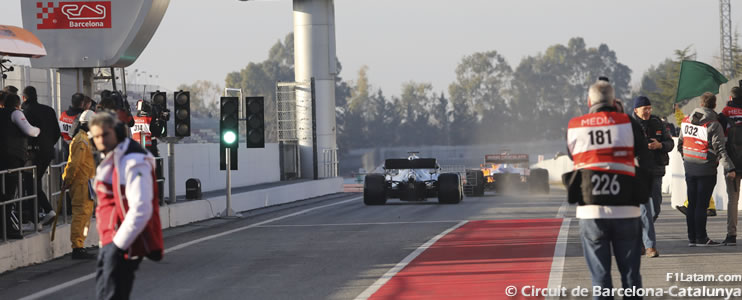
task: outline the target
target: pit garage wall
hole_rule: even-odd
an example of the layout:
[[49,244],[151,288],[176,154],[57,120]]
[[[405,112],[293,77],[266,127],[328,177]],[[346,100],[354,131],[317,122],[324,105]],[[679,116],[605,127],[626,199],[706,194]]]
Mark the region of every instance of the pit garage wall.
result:
[[[226,173],[220,170],[219,144],[175,144],[176,195],[185,195],[185,181],[190,178],[198,178],[201,182],[203,192],[225,189]],[[243,142],[238,149],[238,170],[232,170],[231,178],[233,187],[239,187],[280,181],[279,152],[278,143],[266,143],[264,149],[247,149]],[[161,156],[165,158],[164,174],[167,179],[168,164],[167,156],[168,147],[166,143],[159,143],[158,145]],[[164,196],[168,197],[167,183]]]

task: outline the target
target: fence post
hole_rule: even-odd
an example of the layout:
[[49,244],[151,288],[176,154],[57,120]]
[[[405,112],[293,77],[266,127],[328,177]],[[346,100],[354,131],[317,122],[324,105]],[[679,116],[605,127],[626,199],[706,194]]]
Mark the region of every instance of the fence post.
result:
[[34,200],[34,214],[33,212],[35,230],[33,230],[39,232],[38,207],[38,194],[37,177],[38,175],[37,170],[37,166],[33,166],[35,167],[32,170],[33,174]]

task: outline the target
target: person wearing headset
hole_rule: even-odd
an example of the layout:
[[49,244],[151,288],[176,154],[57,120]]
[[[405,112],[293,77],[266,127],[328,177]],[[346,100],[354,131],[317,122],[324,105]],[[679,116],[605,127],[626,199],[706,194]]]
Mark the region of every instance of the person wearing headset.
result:
[[162,259],[164,250],[158,203],[156,179],[154,175],[154,157],[138,143],[127,137],[128,128],[109,112],[99,112],[88,124],[95,147],[105,156],[96,171],[94,184],[98,202],[96,210],[96,218],[101,247],[98,256],[96,275],[96,293],[98,299],[128,299],[133,286],[134,274],[143,256],[156,261]]

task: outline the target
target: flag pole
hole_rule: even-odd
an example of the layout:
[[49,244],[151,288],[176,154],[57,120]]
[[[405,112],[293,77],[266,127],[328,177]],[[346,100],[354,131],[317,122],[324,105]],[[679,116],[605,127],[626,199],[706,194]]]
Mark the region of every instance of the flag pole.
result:
[[[678,96],[680,84],[680,79],[682,75],[682,70],[683,62],[686,60],[681,60],[681,64],[678,79],[677,78],[678,82],[676,89],[676,97],[674,103],[675,104],[676,104],[680,101],[678,101]],[[674,104],[673,106],[675,106]]]

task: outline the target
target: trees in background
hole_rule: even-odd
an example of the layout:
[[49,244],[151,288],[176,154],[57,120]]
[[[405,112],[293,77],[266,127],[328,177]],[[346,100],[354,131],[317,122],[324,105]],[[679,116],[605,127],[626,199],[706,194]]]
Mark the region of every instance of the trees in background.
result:
[[[339,148],[343,151],[356,148],[384,145],[452,145],[563,138],[565,127],[568,120],[587,111],[586,99],[588,87],[600,76],[608,76],[614,85],[617,97],[627,100],[630,94],[631,69],[619,62],[615,52],[604,44],[594,47],[587,47],[583,39],[576,36],[565,45],[559,44],[548,47],[545,52],[523,58],[514,70],[498,51],[477,52],[462,58],[455,70],[456,80],[448,86],[448,93],[438,92],[430,83],[410,81],[402,83],[400,96],[390,96],[372,85],[366,65],[357,70],[357,79],[352,82],[343,80],[339,73],[336,79],[336,118]],[[241,88],[246,95],[263,95],[266,100],[266,142],[276,142],[275,115],[275,83],[282,81],[294,81],[293,48],[293,34],[289,34],[272,46],[265,61],[257,63],[252,62],[240,70],[226,74],[225,87]],[[190,86],[184,85],[179,88],[197,91],[199,99],[193,102],[206,114],[210,90],[222,89],[216,85],[197,82]],[[646,75],[648,81],[657,82],[654,75]],[[343,69],[338,61],[338,72]]]
[[191,114],[196,117],[207,118],[217,118],[220,112],[219,101],[223,93],[223,88],[214,82],[202,80],[199,80],[191,84],[182,84],[177,87],[176,90],[189,91],[191,98]]
[[[683,49],[674,51],[674,59],[666,59],[656,66],[652,66],[643,74],[639,94],[646,96],[652,101],[653,114],[660,116],[669,116],[674,110],[674,104],[677,88],[681,62],[684,60],[695,60],[696,53],[691,50],[691,45]],[[627,108],[633,107],[629,101]]]

